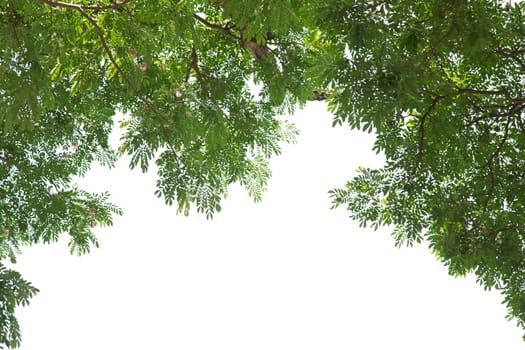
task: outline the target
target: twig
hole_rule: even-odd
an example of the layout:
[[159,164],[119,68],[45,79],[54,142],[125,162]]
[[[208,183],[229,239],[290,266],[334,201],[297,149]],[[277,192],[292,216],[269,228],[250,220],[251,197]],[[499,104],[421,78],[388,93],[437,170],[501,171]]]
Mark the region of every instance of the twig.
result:
[[525,127],[522,119],[521,118],[517,118],[517,121],[518,125],[523,133],[525,134]]
[[364,10],[367,11],[371,9],[376,9],[376,10],[382,6],[387,4],[390,1],[386,0],[383,0],[376,3],[374,2],[370,3],[366,6],[365,6]]
[[429,116],[439,101],[440,101],[446,97],[438,94],[433,100],[431,104],[421,119],[418,131],[419,137],[418,148],[416,161],[411,175],[415,175],[416,172],[422,160],[423,156],[423,152],[425,132],[425,127],[424,125],[426,120]]
[[17,20],[16,19],[16,15],[13,8],[11,0],[9,0],[8,7],[10,14],[11,12],[12,17],[11,22],[14,36],[17,43],[20,47],[20,41],[16,27],[17,27],[19,21]]
[[487,113],[475,118],[474,118],[468,122],[465,126],[466,128],[471,127],[476,124],[482,120],[487,119],[496,119],[496,121],[500,119],[502,116],[501,114],[493,113]]
[[487,162],[487,165],[489,169],[490,181],[490,188],[484,203],[484,211],[486,212],[489,203],[492,198],[495,188],[495,176],[493,167],[495,158],[499,155],[501,151],[507,140],[508,136],[511,119],[512,118],[508,117],[503,138],[498,147],[493,154],[492,154]]
[[232,33],[231,29],[235,27],[236,26],[222,26],[208,21],[204,18],[196,14],[194,14],[194,18],[196,19],[203,24],[208,27],[219,31],[223,34],[228,35],[238,40],[242,40],[242,38]]
[[486,95],[491,96],[498,95],[502,95],[506,97],[510,102],[515,103],[524,103],[525,99],[521,98],[513,98],[507,89],[495,90],[478,90],[470,88],[463,88],[457,90],[459,94],[465,94]]
[[162,115],[151,102],[145,97],[135,88],[130,80],[116,61],[115,57],[114,57],[108,44],[102,29],[95,20],[85,12],[81,7],[77,9],[82,15],[85,18],[92,24],[96,31],[100,39],[105,52],[117,71],[121,77],[133,91],[136,97],[140,99],[146,106],[156,114],[159,118],[164,119]]
[[84,10],[100,11],[111,10],[117,9],[126,5],[133,0],[123,0],[120,2],[113,3],[109,5],[102,6],[90,5],[82,5],[71,3],[64,2],[60,1],[42,0],[32,0],[38,2],[45,3],[52,6],[71,9],[79,11]]
[[[164,125],[167,120],[153,104],[153,103],[140,93],[133,85],[131,81],[123,71],[119,64],[117,62],[107,42],[107,40],[103,31],[94,18],[89,15],[85,10],[86,8],[90,10],[96,10],[103,7],[73,5],[65,3],[46,0],[33,0],[35,1],[42,2],[54,6],[72,9],[78,12],[93,26],[99,37],[104,50],[112,64],[113,64],[117,72],[133,92],[135,96],[147,106],[155,115],[160,125],[163,134],[166,139],[167,146],[175,158],[178,159],[177,153],[175,151],[169,140],[169,135]],[[114,4],[113,5],[123,6],[125,4],[130,2],[132,0],[123,0],[122,2]]]
[[514,230],[516,230],[525,229],[525,225],[511,225],[513,226],[509,226],[498,229],[483,227],[478,227],[482,230],[487,231],[492,234],[499,234],[503,232]]
[[452,34],[456,26],[459,15],[463,2],[463,0],[458,0],[455,13],[452,19],[451,25],[449,29],[435,44],[430,50],[414,59],[407,64],[408,66],[412,66],[427,58],[435,55],[438,49]]
[[488,168],[489,168],[490,182],[489,192],[488,193],[483,206],[483,212],[487,211],[488,204],[490,201],[493,195],[495,187],[495,178],[493,166],[493,157],[491,156],[487,164]]
[[191,55],[191,66],[195,72],[198,81],[202,91],[205,96],[205,97],[210,98],[210,94],[205,85],[202,73],[201,72],[199,66],[197,54],[195,47],[193,45]]
[[208,21],[202,17],[197,14],[194,14],[194,18],[208,27],[222,31],[225,30],[227,30],[227,27],[224,27],[220,25],[212,23]]
[[518,57],[519,55],[523,55],[525,54],[525,50],[517,50],[505,51],[501,44],[497,38],[494,34],[490,33],[491,39],[493,43],[494,43],[496,47],[495,52],[500,55],[511,59],[517,62],[522,70],[525,70],[525,62]]

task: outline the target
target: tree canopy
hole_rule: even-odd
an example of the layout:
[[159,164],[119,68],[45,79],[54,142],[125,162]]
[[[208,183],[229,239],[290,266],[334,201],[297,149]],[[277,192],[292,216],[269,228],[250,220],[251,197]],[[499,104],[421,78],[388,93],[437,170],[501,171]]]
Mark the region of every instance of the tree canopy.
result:
[[[77,186],[74,178],[85,175],[94,161],[111,167],[119,156],[131,155],[130,167],[147,171],[153,163],[157,170],[157,195],[186,215],[193,208],[210,218],[217,212],[230,184],[239,182],[256,201],[261,200],[269,175],[268,158],[280,153],[280,142],[293,142],[298,130],[280,116],[312,100],[325,100],[334,115],[333,123],[377,134],[374,150],[384,154],[387,162],[382,169],[362,169],[344,188],[331,190],[334,206],[345,206],[362,225],[391,225],[398,245],[428,241],[433,252],[455,276],[474,272],[482,286],[502,290],[510,317],[525,329],[525,181],[524,174],[525,42],[524,4],[504,1],[405,1],[191,0],[79,0],[68,2],[48,0],[0,0],[0,100],[3,109],[0,122],[0,344],[13,348],[20,344],[20,334],[14,313],[15,305],[25,304],[38,291],[14,271],[1,264],[4,259],[15,261],[22,245],[55,242],[61,234],[69,234],[71,251],[82,255],[98,244],[92,228],[109,224],[122,210],[108,201],[109,193],[88,193]],[[123,130],[120,148],[113,151],[108,143],[117,110],[126,116],[118,123]]]

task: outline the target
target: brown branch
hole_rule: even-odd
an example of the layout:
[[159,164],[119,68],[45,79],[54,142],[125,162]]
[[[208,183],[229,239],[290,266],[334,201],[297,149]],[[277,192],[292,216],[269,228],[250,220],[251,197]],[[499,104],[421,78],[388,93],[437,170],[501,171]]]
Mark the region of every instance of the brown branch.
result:
[[190,63],[189,63],[186,71],[185,78],[184,80],[186,84],[190,81],[189,80],[191,72],[193,65],[193,58],[191,58]]
[[486,113],[476,118],[471,119],[471,120],[464,126],[468,128],[471,127],[481,121],[485,119],[496,119],[496,121],[500,119],[502,116],[501,114],[493,113]]
[[499,48],[495,51],[499,54],[503,56],[511,59],[515,61],[520,67],[522,71],[525,71],[525,62],[517,56],[519,55],[523,55],[525,52],[521,50],[516,50],[509,52],[507,52],[502,49]]
[[44,3],[54,7],[58,7],[71,9],[79,11],[86,10],[98,11],[113,10],[117,9],[121,7],[125,6],[133,0],[123,0],[120,2],[113,3],[109,5],[102,6],[90,5],[83,5],[59,1],[45,0],[32,0],[34,1]]
[[200,70],[198,60],[197,53],[195,48],[193,45],[191,55],[191,66],[195,72],[196,74],[197,79],[201,88],[201,90],[205,96],[205,97],[210,98],[210,95],[208,89],[206,88],[202,73]]
[[[220,31],[221,34],[226,35],[232,37],[241,42],[243,47],[248,51],[257,59],[262,60],[267,58],[270,51],[269,47],[265,44],[258,44],[254,37],[249,40],[245,40],[243,32],[244,27],[241,29],[237,27],[233,24],[230,26],[223,26],[209,22],[204,18],[194,13],[194,18],[206,26],[213,29]],[[269,32],[266,36],[265,40],[267,41],[273,39],[273,34]],[[240,37],[232,33],[233,28],[239,29]]]
[[309,101],[323,101],[329,98],[330,97],[330,93],[323,91],[319,92],[318,90],[314,90],[312,95],[309,97],[308,98]]
[[[43,2],[52,6],[68,8],[77,11],[93,26],[99,37],[104,50],[112,64],[113,64],[119,75],[133,92],[134,95],[148,107],[155,115],[160,125],[163,134],[166,139],[167,146],[171,153],[173,154],[174,158],[178,160],[178,156],[169,140],[169,135],[164,125],[167,120],[153,104],[153,103],[139,92],[133,85],[131,81],[124,72],[116,60],[107,42],[107,40],[103,31],[94,18],[89,15],[85,10],[86,7],[77,5],[69,5],[65,3],[57,2],[46,0],[34,0],[39,2]],[[132,0],[124,0],[120,3],[117,3],[113,5],[122,5],[131,1]],[[92,10],[96,10],[97,6],[87,6],[87,9]]]
[[430,50],[407,63],[408,66],[412,66],[427,58],[435,55],[438,49],[453,33],[458,21],[459,15],[463,2],[463,0],[458,0],[458,1],[454,15],[452,19],[452,22],[449,29],[435,44]]
[[480,226],[479,229],[486,231],[487,231],[492,234],[499,234],[508,231],[516,230],[525,229],[525,225],[511,225],[513,226],[509,226],[497,229]]
[[116,61],[110,49],[102,29],[95,20],[84,11],[85,10],[80,9],[79,12],[92,24],[100,38],[102,44],[110,61],[111,61],[118,73],[127,84],[132,90],[135,96],[141,100],[155,115],[160,125],[161,129],[166,141],[168,148],[173,155],[176,160],[178,160],[178,156],[175,150],[170,141],[169,135],[164,124],[167,120],[158,109],[154,106],[152,102],[143,95],[135,88],[130,80],[123,71],[119,64]]
[[95,20],[95,19],[88,15],[81,7],[77,9],[82,15],[85,18],[92,24],[96,31],[101,41],[101,43],[109,59],[112,63],[120,76],[133,91],[134,95],[138,98],[151,110],[161,119],[165,119],[162,115],[149,100],[140,93],[133,85],[131,81],[123,71],[119,64],[117,62],[108,44],[104,33],[102,29]]
[[517,118],[517,123],[523,133],[525,134],[525,128],[522,118]]
[[493,165],[494,167],[494,161],[499,155],[507,140],[509,131],[509,127],[511,122],[511,118],[509,117],[505,126],[505,130],[503,138],[498,147],[490,157],[487,163],[488,169],[489,167],[490,183],[489,191],[484,203],[484,211],[486,211],[489,203],[494,193],[495,187],[495,177],[494,170]]
[[520,66],[521,70],[525,70],[525,62],[517,56],[525,54],[525,50],[517,50],[505,51],[501,44],[497,38],[493,33],[490,33],[491,39],[493,43],[496,47],[495,52],[500,55],[511,59],[517,62]]
[[236,35],[232,33],[231,29],[235,27],[236,26],[223,26],[218,24],[212,23],[208,21],[204,18],[196,14],[194,14],[194,18],[196,19],[207,27],[217,30],[223,34],[226,35],[230,36],[238,40],[242,40],[241,37]]
[[493,166],[493,159],[491,156],[487,164],[487,165],[489,169],[490,180],[490,184],[489,191],[485,200],[483,207],[483,211],[486,212],[487,210],[488,204],[490,201],[493,195],[495,187],[495,178]]
[[[481,106],[477,104],[468,97],[469,106],[473,109],[474,113],[481,113],[481,116],[470,118],[470,120],[465,124],[465,128],[469,128],[477,124],[481,121],[487,119],[493,119],[498,120],[502,117],[501,113],[490,112],[484,107],[486,106]],[[506,107],[506,106],[493,105],[489,105],[486,107],[500,109]]]
[[507,89],[495,90],[479,90],[468,88],[462,88],[464,89],[459,89],[456,91],[460,94],[466,94],[483,95],[490,96],[501,95],[505,96],[506,99],[513,103],[524,103],[525,99],[521,98],[513,98]]
[[217,24],[212,23],[208,21],[204,18],[196,14],[194,14],[194,18],[205,25],[205,26],[222,31],[228,30],[228,28]]
[[[480,105],[474,101],[470,97],[466,97],[469,102],[469,106],[473,109],[475,113],[480,113],[480,116],[471,118],[470,121],[466,122],[465,127],[470,127],[485,119],[492,119],[492,124],[504,117],[511,118],[521,112],[525,107],[525,98],[513,98],[506,89],[496,90],[459,89],[458,93],[462,95],[472,95],[475,99],[480,100],[476,95],[494,96],[499,95],[503,97],[511,103],[507,104],[492,104]],[[518,123],[520,123],[521,119],[517,117]],[[506,113],[505,110],[509,110]]]
[[19,45],[21,44],[20,41],[16,27],[17,27],[18,23],[17,17],[14,11],[11,0],[9,0],[8,7],[9,12],[10,12],[12,17],[11,22],[14,36],[17,43]]
[[378,10],[382,5],[386,5],[389,1],[387,0],[383,0],[381,1],[376,2],[378,3],[373,2],[368,4],[364,9],[366,11],[373,9]]
[[418,148],[416,161],[411,175],[415,175],[416,172],[422,160],[423,156],[423,152],[425,132],[425,127],[424,125],[426,120],[434,109],[438,102],[446,97],[438,94],[433,100],[431,104],[425,113],[421,118],[419,127],[418,131],[419,137]]

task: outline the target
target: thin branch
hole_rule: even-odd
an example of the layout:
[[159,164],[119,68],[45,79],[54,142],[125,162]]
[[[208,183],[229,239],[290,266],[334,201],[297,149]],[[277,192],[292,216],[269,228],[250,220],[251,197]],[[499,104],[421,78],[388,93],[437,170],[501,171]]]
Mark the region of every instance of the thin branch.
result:
[[378,10],[381,6],[385,5],[390,1],[388,0],[381,0],[383,1],[379,1],[376,3],[374,2],[370,3],[366,6],[365,6],[364,10],[367,11],[371,9],[373,9]]
[[[167,120],[153,104],[153,103],[139,92],[133,85],[131,81],[124,72],[116,60],[107,42],[107,40],[103,31],[94,18],[89,15],[85,10],[86,7],[77,5],[69,5],[65,3],[57,2],[46,0],[34,0],[36,1],[45,3],[54,6],[72,9],[79,12],[93,26],[99,37],[104,50],[112,64],[113,64],[119,75],[125,82],[133,92],[135,96],[147,106],[155,115],[160,125],[163,134],[166,139],[167,146],[171,153],[173,154],[174,158],[178,160],[178,156],[170,142],[169,134],[164,125]],[[122,5],[131,1],[132,0],[124,0],[121,2],[113,5]],[[87,9],[92,10],[96,10],[97,6],[87,6]]]
[[522,50],[516,50],[509,52],[507,52],[502,49],[499,48],[495,51],[499,54],[503,56],[511,59],[515,61],[520,67],[522,71],[525,71],[525,62],[517,56],[519,55],[523,55],[525,52]]
[[208,21],[204,18],[198,15],[199,14],[194,14],[194,18],[198,20],[198,21],[202,23],[206,26],[221,31],[227,30],[229,28],[216,24],[212,23]]
[[495,177],[494,170],[493,165],[494,167],[494,161],[499,155],[507,140],[509,131],[509,127],[511,122],[511,118],[509,117],[505,126],[505,130],[503,138],[498,147],[490,157],[487,163],[488,169],[489,167],[490,183],[489,191],[484,203],[484,211],[486,211],[489,203],[494,193],[495,187]]
[[520,65],[521,70],[525,70],[525,62],[518,57],[525,54],[525,50],[517,50],[505,51],[501,44],[497,38],[494,34],[490,33],[491,39],[494,44],[496,47],[495,52],[500,55],[511,59],[518,63],[519,67]]
[[184,81],[186,82],[184,83],[188,83],[189,81],[190,76],[193,65],[193,59],[191,59],[189,64],[188,65],[186,72]]
[[308,98],[309,101],[323,101],[329,98],[330,97],[330,93],[323,91],[319,92],[318,90],[314,90],[312,95],[309,97]]
[[416,172],[422,160],[423,156],[423,152],[425,133],[425,124],[426,120],[434,109],[438,102],[446,97],[438,94],[433,100],[431,104],[421,119],[418,131],[419,137],[418,148],[416,161],[411,175],[415,175]]
[[83,5],[65,2],[60,1],[42,0],[32,0],[34,1],[44,3],[54,7],[58,7],[71,9],[79,11],[84,10],[101,11],[110,10],[114,10],[125,6],[133,0],[123,0],[120,2],[113,3],[109,5],[100,6],[92,5]]
[[490,96],[501,95],[505,96],[506,99],[513,103],[524,103],[525,99],[521,98],[513,98],[507,89],[495,90],[478,90],[470,88],[462,88],[464,89],[459,89],[457,90],[459,94],[464,94],[485,95]]
[[205,84],[202,73],[200,70],[198,60],[197,53],[195,47],[192,47],[191,58],[191,66],[195,72],[198,81],[202,91],[204,95],[208,98],[210,98],[210,96],[209,92],[206,87]]
[[508,231],[516,230],[525,229],[525,225],[511,225],[513,226],[509,226],[497,229],[493,228],[483,227],[484,226],[478,227],[482,230],[487,231],[492,234],[499,234]]
[[108,44],[104,33],[102,29],[95,20],[95,19],[90,16],[81,8],[77,9],[82,15],[85,18],[92,24],[96,31],[101,41],[101,43],[109,59],[112,63],[120,76],[133,91],[135,96],[138,98],[151,110],[161,119],[165,119],[162,115],[149,100],[140,93],[133,85],[131,81],[123,71],[119,64],[117,62]]
[[16,15],[13,8],[12,2],[13,1],[9,0],[8,6],[9,12],[10,12],[12,17],[11,22],[14,36],[17,43],[19,45],[21,44],[20,41],[17,30],[16,28],[18,24],[18,20],[16,19]]
[[143,95],[135,88],[130,80],[116,61],[110,49],[104,34],[101,28],[96,21],[83,10],[78,10],[94,27],[98,34],[101,40],[101,42],[108,57],[112,63],[115,67],[118,73],[127,84],[132,90],[135,96],[141,100],[155,115],[157,118],[166,141],[168,148],[173,155],[176,160],[178,160],[178,156],[175,150],[170,141],[169,133],[167,131],[164,124],[167,120],[158,109],[154,106],[152,102]]
[[435,55],[438,49],[453,33],[458,21],[460,11],[463,4],[463,0],[458,0],[458,1],[454,15],[452,19],[452,22],[449,29],[434,45],[430,50],[414,59],[407,64],[408,66],[412,66],[427,58]]
[[502,116],[501,114],[493,113],[486,113],[476,118],[471,119],[471,120],[464,126],[468,128],[471,127],[481,121],[485,119],[496,119],[496,121],[500,119]]
[[523,133],[525,134],[525,127],[523,121],[521,117],[517,118],[517,123]]
[[[206,26],[213,29],[220,31],[224,35],[232,37],[241,42],[243,47],[248,51],[257,59],[267,59],[269,51],[273,51],[265,44],[258,44],[254,38],[247,40],[244,37],[243,33],[243,29],[238,28],[233,24],[230,26],[222,26],[217,24],[211,23],[204,18],[194,13],[194,18]],[[265,40],[266,43],[273,38],[273,33],[267,33]],[[232,33],[233,28],[239,29],[240,37]]]
[[218,24],[212,23],[208,21],[204,18],[198,15],[199,14],[194,14],[194,18],[206,26],[213,29],[220,31],[222,34],[230,36],[238,40],[242,40],[242,38],[232,33],[231,29],[235,27],[236,26],[223,26]]
[[490,180],[490,184],[489,191],[485,200],[483,207],[483,211],[486,212],[487,210],[488,204],[490,201],[493,195],[495,187],[495,178],[493,166],[493,159],[491,156],[487,164],[487,165],[489,169]]

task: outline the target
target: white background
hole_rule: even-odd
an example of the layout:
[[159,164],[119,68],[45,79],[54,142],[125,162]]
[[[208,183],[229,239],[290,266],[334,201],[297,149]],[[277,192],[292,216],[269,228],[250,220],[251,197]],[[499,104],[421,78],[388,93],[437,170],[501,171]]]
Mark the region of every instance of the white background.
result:
[[211,222],[194,212],[188,217],[180,216],[153,195],[155,175],[129,171],[125,160],[112,170],[96,168],[80,183],[91,191],[111,191],[113,201],[124,209],[124,216],[117,218],[113,227],[96,229],[102,246],[83,257],[69,256],[66,239],[54,245],[27,247],[14,268],[41,290],[29,306],[18,311],[23,333],[22,350],[53,350],[226,349],[230,350],[355,349],[523,349],[522,332],[513,322],[507,322],[501,295],[486,292],[472,278],[458,279],[451,277],[425,246],[396,249],[389,230],[359,229],[344,210],[329,210],[328,189],[341,186],[354,175],[358,165],[379,167],[383,159],[371,152],[372,136],[343,127],[332,129],[330,116],[321,104],[313,104],[289,119],[302,130],[297,144],[283,147],[283,154],[272,161],[273,176],[262,203],[254,204],[240,188],[234,186],[220,213]]

